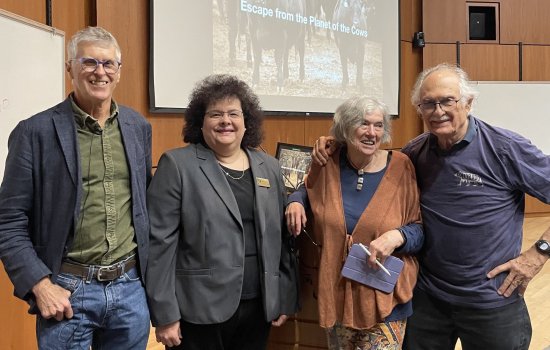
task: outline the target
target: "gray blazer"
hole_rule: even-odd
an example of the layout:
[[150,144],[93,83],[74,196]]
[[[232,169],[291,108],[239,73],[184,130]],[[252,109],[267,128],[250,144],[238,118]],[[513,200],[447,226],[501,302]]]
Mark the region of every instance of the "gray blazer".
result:
[[[148,190],[148,209],[151,223],[150,258],[146,274],[146,287],[153,326],[164,325],[181,319],[196,324],[211,324],[226,321],[233,315],[239,305],[244,273],[244,233],[238,206],[231,189],[212,151],[198,143],[166,152],[160,159],[158,168]],[[261,286],[266,322],[275,319],[281,314],[292,314],[297,311],[298,296],[296,262],[290,246],[291,239],[283,223],[286,192],[282,181],[279,164],[275,158],[255,150],[247,150],[255,186],[254,202],[261,276]]]
[[[76,126],[70,98],[61,103],[26,120],[20,122],[9,137],[9,148],[3,180],[0,190],[0,256],[8,275],[15,287],[15,295],[30,302],[32,313],[39,311],[34,307],[31,289],[42,277],[58,274],[63,257],[71,246],[76,223],[80,214],[82,191],[82,180]],[[119,105],[118,119],[131,178],[132,214],[140,268],[143,275],[147,262],[149,225],[146,210],[146,186],[151,177],[151,126],[143,117],[133,110]]]

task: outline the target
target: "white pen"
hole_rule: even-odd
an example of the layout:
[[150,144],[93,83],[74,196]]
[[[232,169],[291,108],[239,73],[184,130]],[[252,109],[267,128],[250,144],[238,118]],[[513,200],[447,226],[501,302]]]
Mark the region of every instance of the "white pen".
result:
[[[382,265],[378,259],[376,259],[375,262],[387,275],[391,276],[391,273]],[[367,247],[362,244],[363,243],[358,243],[360,247],[364,250],[369,257],[371,256],[371,254]]]

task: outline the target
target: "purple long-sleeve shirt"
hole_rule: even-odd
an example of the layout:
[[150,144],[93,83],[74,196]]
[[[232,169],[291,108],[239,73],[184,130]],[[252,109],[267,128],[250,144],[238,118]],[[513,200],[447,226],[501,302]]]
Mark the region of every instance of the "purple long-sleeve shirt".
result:
[[550,158],[525,138],[511,131],[492,126],[470,115],[466,137],[447,151],[440,150],[434,135],[426,133],[411,141],[403,150],[411,159],[415,167],[421,195],[421,207],[424,227],[425,243],[419,258],[421,268],[417,287],[438,298],[456,305],[479,308],[492,308],[502,306],[517,300],[517,291],[509,298],[498,295],[497,290],[508,273],[502,273],[492,279],[487,279],[486,274],[495,267],[517,257],[521,250],[525,192],[546,203],[550,203]]

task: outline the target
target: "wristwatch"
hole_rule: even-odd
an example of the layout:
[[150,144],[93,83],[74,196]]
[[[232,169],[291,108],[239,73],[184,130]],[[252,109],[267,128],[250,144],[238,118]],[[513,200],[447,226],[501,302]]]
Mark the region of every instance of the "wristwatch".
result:
[[550,256],[550,242],[549,242],[545,240],[538,240],[535,244],[536,248],[541,254],[548,255]]

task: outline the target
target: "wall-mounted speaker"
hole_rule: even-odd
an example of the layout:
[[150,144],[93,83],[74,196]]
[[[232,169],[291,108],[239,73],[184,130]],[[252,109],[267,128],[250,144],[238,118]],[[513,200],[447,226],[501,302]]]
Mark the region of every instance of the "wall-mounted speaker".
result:
[[486,14],[484,13],[473,12],[469,14],[469,31],[470,39],[484,39],[487,37],[486,30],[487,25],[486,24]]
[[422,48],[425,46],[425,42],[424,33],[422,32],[415,32],[413,36],[413,47],[416,48]]
[[496,6],[481,6],[480,4],[470,3],[468,6],[468,26],[469,40],[497,40],[498,24],[498,12]]

